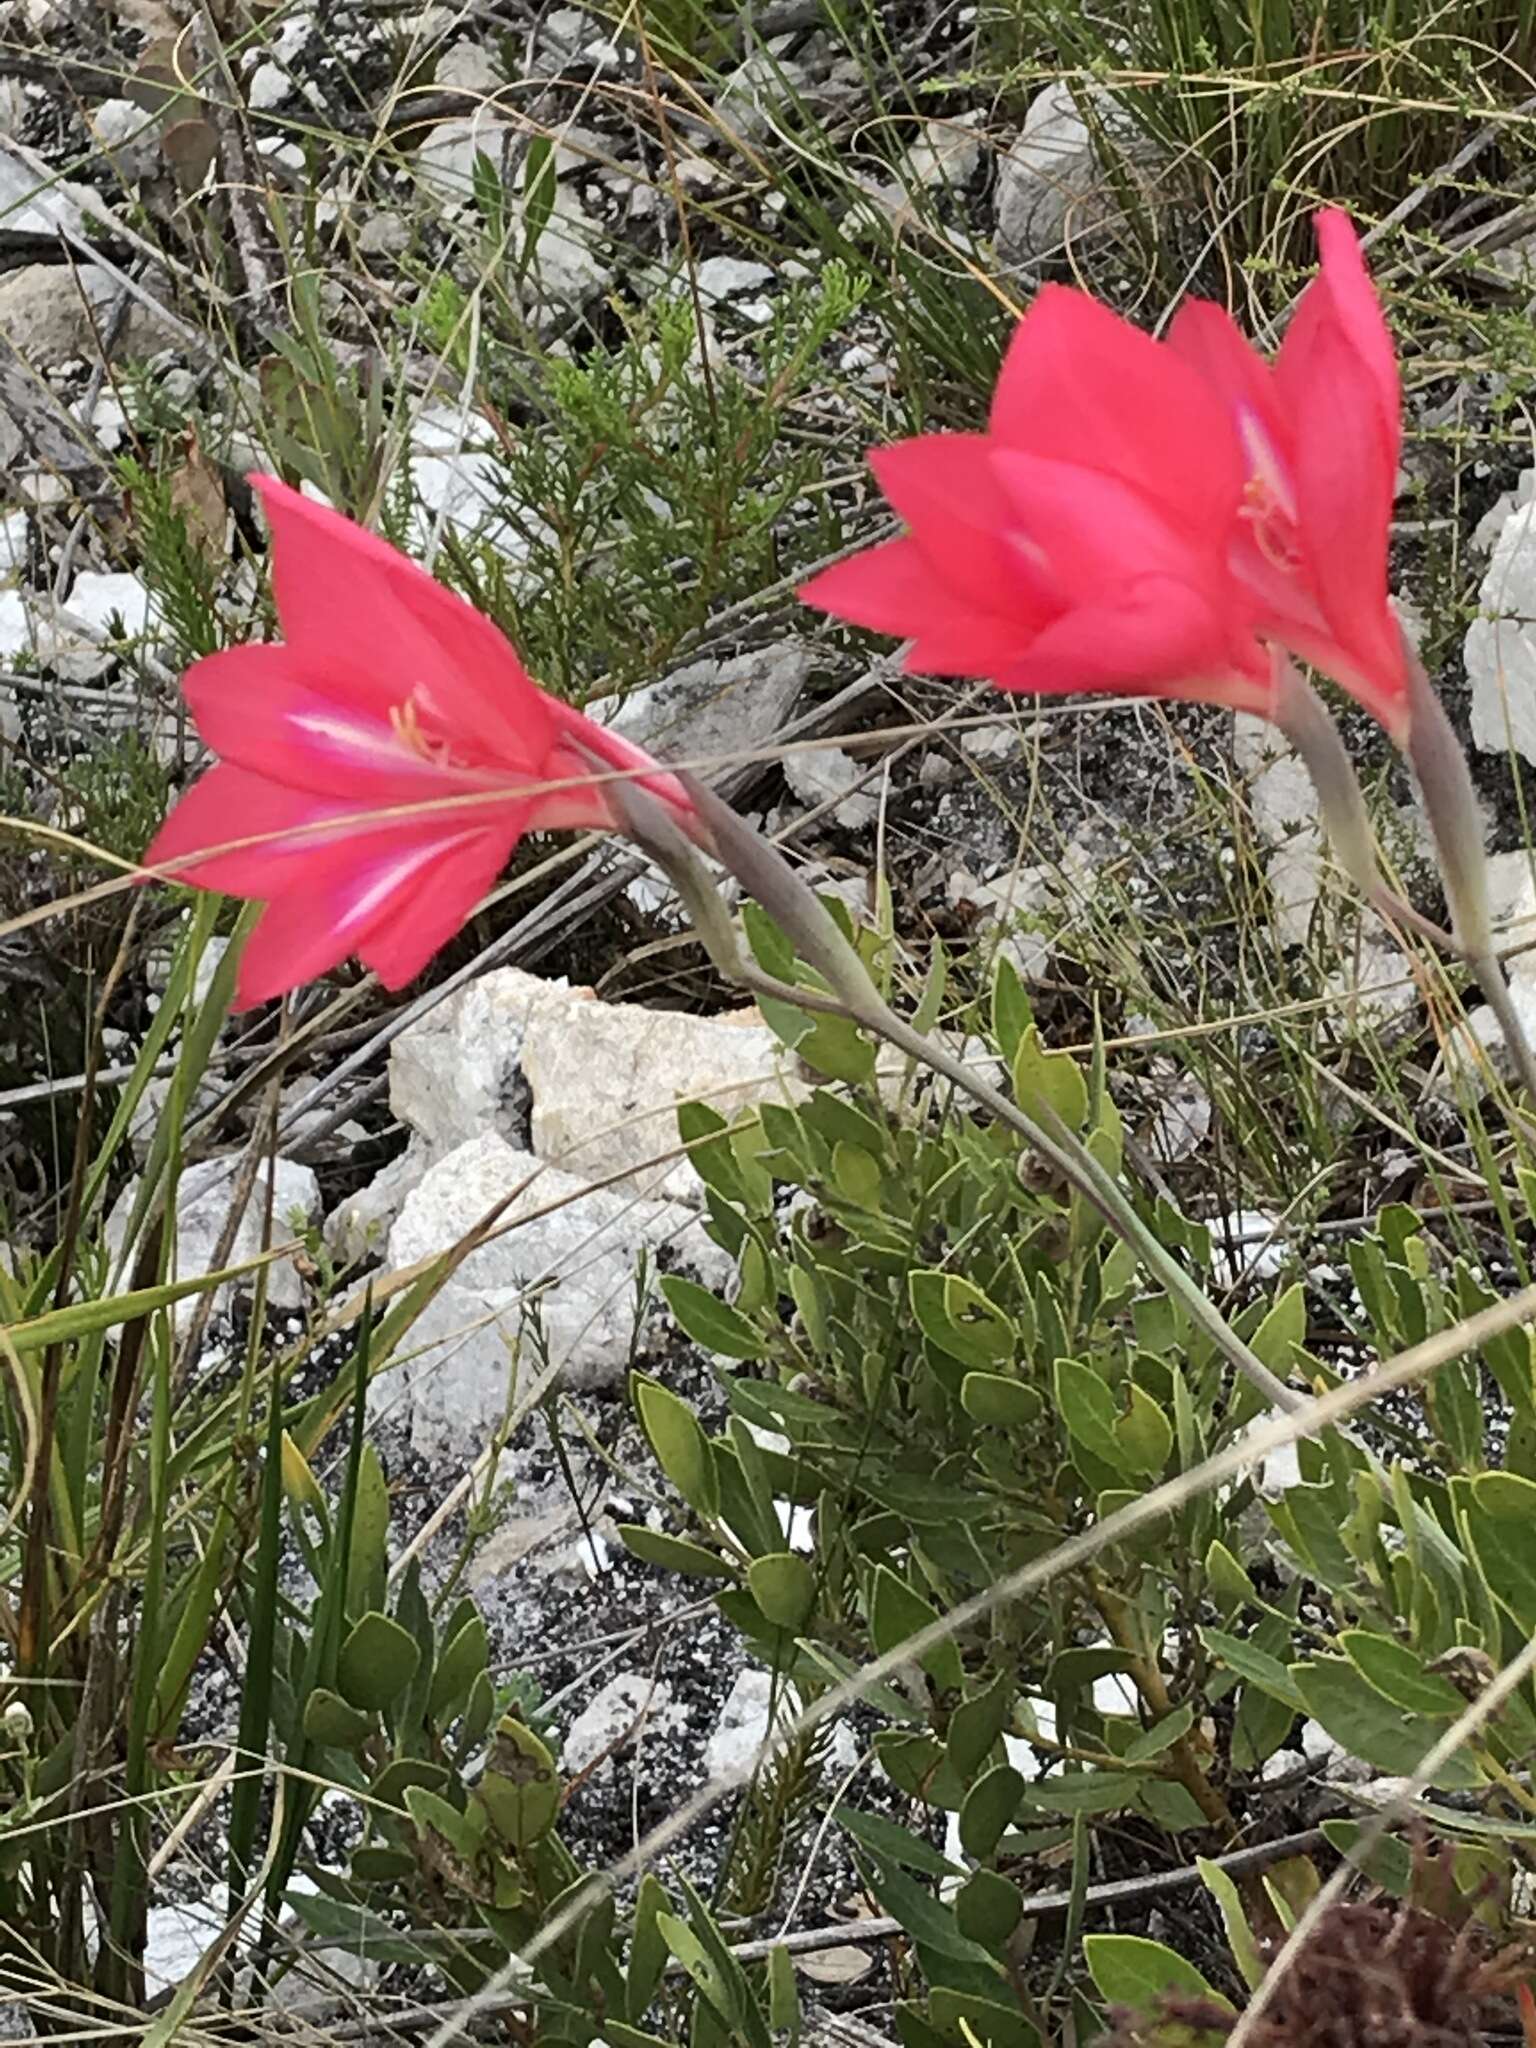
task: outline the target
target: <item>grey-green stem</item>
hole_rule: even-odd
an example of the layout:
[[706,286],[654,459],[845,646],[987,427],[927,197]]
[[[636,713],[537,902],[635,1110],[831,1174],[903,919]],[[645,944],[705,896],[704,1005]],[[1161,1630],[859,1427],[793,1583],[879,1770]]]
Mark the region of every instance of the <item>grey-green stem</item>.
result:
[[1286,1386],[1254,1353],[1139,1215],[1121,1186],[1050,1109],[1038,1120],[972,1070],[948,1046],[915,1030],[885,1004],[853,948],[827,909],[778,852],[711,791],[690,777],[681,776],[721,860],[793,940],[800,955],[829,983],[830,997],[781,982],[741,956],[733,928],[696,850],[661,804],[635,785],[612,784],[611,797],[626,829],[669,874],[718,970],[747,991],[800,1007],[837,1012],[951,1082],[1016,1133],[1060,1174],[1127,1244],[1230,1364],[1276,1409],[1293,1413],[1306,1405],[1306,1397]]

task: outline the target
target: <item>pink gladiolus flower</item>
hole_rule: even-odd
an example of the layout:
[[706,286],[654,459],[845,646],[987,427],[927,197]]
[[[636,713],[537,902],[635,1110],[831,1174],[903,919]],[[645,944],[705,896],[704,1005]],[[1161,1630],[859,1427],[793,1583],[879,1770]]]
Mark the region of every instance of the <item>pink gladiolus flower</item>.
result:
[[1259,630],[1327,674],[1364,704],[1400,743],[1408,730],[1407,681],[1401,633],[1387,597],[1388,533],[1400,451],[1400,387],[1393,346],[1352,225],[1342,212],[1329,208],[1315,217],[1322,272],[1303,294],[1272,366],[1255,351],[1223,309],[1199,300],[1184,305],[1170,329],[1169,345],[1221,392],[1242,441],[1250,474],[1232,548],[1232,566],[1257,601]]
[[1228,565],[1230,537],[1244,501],[1248,465],[1223,399],[1192,365],[1083,293],[1051,285],[1042,290],[1013,336],[995,393],[987,433],[925,435],[870,454],[871,466],[909,533],[829,568],[800,589],[804,601],[859,625],[915,640],[906,665],[916,672],[987,677],[1008,691],[1058,693],[1108,689],[1207,699],[1262,713],[1269,706],[1271,662],[1253,632],[1253,602]]
[[645,754],[535,686],[507,641],[486,618],[376,536],[271,478],[254,477],[273,533],[273,585],[284,641],[230,649],[195,663],[183,683],[201,737],[220,759],[179,802],[143,858],[150,869],[176,863],[169,878],[267,903],[241,959],[236,1000],[242,1008],[290,990],[356,953],[390,989],[401,987],[461,928],[527,830],[619,827],[603,772],[626,771],[696,840],[705,836],[683,787]]
[[914,639],[906,666],[922,673],[984,676],[1007,690],[1060,693],[1108,689],[1212,700],[1263,713],[1273,708],[1266,640],[1331,674],[1403,741],[1408,721],[1401,635],[1387,600],[1386,551],[1400,435],[1400,395],[1393,348],[1350,223],[1335,209],[1317,216],[1323,272],[1305,292],[1273,367],[1258,354],[1220,307],[1190,301],[1161,345],[1084,294],[1047,286],[1013,334],[984,435],[926,435],[871,454],[871,465],[909,532],[817,575],[799,593],[808,602],[859,625]]

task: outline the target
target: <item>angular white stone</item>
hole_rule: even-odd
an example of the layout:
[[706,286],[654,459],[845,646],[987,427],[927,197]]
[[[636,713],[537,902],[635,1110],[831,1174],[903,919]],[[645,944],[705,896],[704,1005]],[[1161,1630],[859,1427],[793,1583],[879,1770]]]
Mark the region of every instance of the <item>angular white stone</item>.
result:
[[1482,613],[1469,627],[1464,648],[1465,664],[1472,691],[1471,730],[1474,744],[1487,751],[1504,752],[1512,745],[1526,759],[1536,764],[1536,503],[1526,502],[1512,511],[1494,543],[1491,560],[1479,593]]
[[[1007,264],[1032,263],[1059,250],[1063,244],[1120,212],[1114,184],[1099,161],[1091,128],[1081,115],[1065,80],[1046,84],[1028,106],[1020,134],[1000,163],[995,198],[998,255]],[[1117,136],[1123,165],[1130,165],[1139,150],[1125,134],[1126,122],[1107,92],[1092,91],[1101,124]]]
[[[179,1182],[173,1278],[185,1280],[215,1270],[214,1255],[228,1218],[238,1169],[230,1156],[198,1161],[185,1169]],[[315,1174],[308,1166],[282,1157],[260,1165],[227,1261],[231,1266],[256,1257],[261,1250],[269,1174],[273,1191],[272,1242],[279,1243],[303,1231],[319,1209],[319,1190]],[[303,1281],[291,1258],[273,1261],[268,1267],[267,1300],[273,1307],[296,1308],[303,1302]],[[109,1216],[105,1234],[115,1259],[122,1253],[132,1205],[140,1185],[135,1180],[126,1188]],[[193,1293],[174,1306],[173,1314],[177,1328],[189,1326],[203,1297]],[[227,1307],[237,1283],[249,1287],[250,1280],[227,1283],[216,1292],[215,1309]]]
[[490,973],[441,1005],[395,1044],[390,1061],[390,1104],[435,1155],[487,1131],[521,1142],[528,1105],[522,1083],[532,1092],[530,1145],[537,1157],[594,1182],[618,1174],[632,1191],[690,1201],[700,1200],[699,1178],[687,1159],[645,1164],[677,1143],[676,1106],[681,1100],[702,1099],[727,1116],[762,1099],[791,1100],[805,1092],[790,1055],[753,1008],[709,1018],[599,1001],[592,993],[507,968]]
[[[414,1445],[426,1453],[470,1456],[484,1447],[505,1409],[514,1349],[536,1299],[545,1352],[576,1388],[619,1384],[629,1363],[635,1319],[635,1275],[640,1253],[718,1288],[729,1282],[733,1263],[706,1235],[695,1213],[677,1203],[649,1201],[599,1188],[548,1167],[487,1131],[439,1160],[407,1198],[388,1240],[389,1264],[397,1269],[436,1257],[460,1242],[499,1203],[510,1198],[492,1239],[465,1258],[412,1327],[412,1356],[403,1366]],[[520,1380],[525,1386],[537,1368],[531,1347],[519,1363]]]
[[563,1741],[560,1757],[562,1773],[569,1779],[595,1765],[606,1771],[612,1755],[628,1743],[669,1729],[675,1720],[671,1689],[666,1681],[641,1672],[621,1672],[607,1682],[572,1722]]

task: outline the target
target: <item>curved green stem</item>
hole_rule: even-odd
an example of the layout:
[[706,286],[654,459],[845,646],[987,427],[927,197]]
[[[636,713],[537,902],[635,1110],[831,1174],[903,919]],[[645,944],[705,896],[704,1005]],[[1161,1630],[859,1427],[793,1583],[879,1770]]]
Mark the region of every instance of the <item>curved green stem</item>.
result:
[[1138,1214],[1126,1192],[1051,1109],[1034,1117],[969,1068],[948,1046],[915,1030],[886,1005],[832,915],[777,851],[706,787],[684,774],[682,779],[723,863],[791,936],[801,957],[828,982],[830,999],[779,981],[742,957],[729,919],[692,844],[658,803],[635,785],[612,784],[613,800],[626,829],[670,875],[718,969],[743,988],[801,1007],[835,1010],[962,1089],[1043,1156],[1127,1244],[1225,1358],[1276,1410],[1297,1411],[1306,1399],[1268,1369]]

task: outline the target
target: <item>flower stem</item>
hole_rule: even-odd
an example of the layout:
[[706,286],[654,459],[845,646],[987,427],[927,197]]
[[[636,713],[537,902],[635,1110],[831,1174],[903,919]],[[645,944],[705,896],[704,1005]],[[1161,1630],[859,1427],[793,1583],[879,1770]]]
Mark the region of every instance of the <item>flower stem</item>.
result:
[[[669,873],[718,969],[746,990],[801,1007],[836,1011],[956,1085],[1043,1156],[1140,1258],[1224,1358],[1275,1408],[1293,1412],[1305,1405],[1305,1397],[1287,1387],[1267,1368],[1138,1214],[1126,1192],[1053,1111],[1044,1106],[1038,1120],[970,1069],[946,1044],[917,1031],[888,1007],[830,913],[778,852],[707,788],[685,775],[683,779],[724,865],[756,896],[832,990],[829,998],[780,981],[744,959],[693,846],[645,793],[630,785],[621,797],[625,827]],[[712,911],[701,899],[715,897]]]

